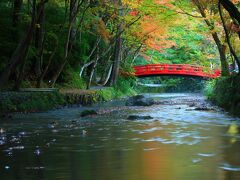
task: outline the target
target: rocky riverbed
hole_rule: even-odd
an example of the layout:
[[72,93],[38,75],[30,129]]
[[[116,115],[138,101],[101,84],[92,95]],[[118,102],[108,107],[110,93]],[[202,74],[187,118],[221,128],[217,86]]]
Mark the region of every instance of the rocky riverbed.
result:
[[[223,111],[222,109],[216,106],[209,101],[203,96],[199,95],[191,96],[186,94],[183,98],[182,96],[173,98],[160,98],[162,97],[155,98],[150,96],[152,95],[145,94],[143,95],[139,95],[131,97],[124,99],[122,104],[121,106],[104,108],[106,107],[101,108],[101,107],[97,109],[93,108],[85,110],[81,113],[87,116],[104,116],[109,114],[109,115],[118,113],[125,110],[132,111],[136,111],[140,112],[145,111],[146,108],[150,109],[152,108],[164,106],[172,106],[176,109],[181,109],[187,111],[209,111],[218,112]],[[130,115],[126,118],[129,120],[147,120],[152,119],[154,118],[148,115],[139,115],[135,113]],[[123,116],[122,113],[121,116]]]
[[[238,179],[240,171],[239,146],[240,139],[239,130],[239,119],[230,116],[208,103],[204,97],[198,94],[143,94],[149,98],[153,98],[155,103],[150,106],[126,106],[126,99],[110,101],[85,107],[75,107],[59,109],[42,113],[14,114],[11,120],[1,120],[0,131],[0,179],[13,179],[17,177],[24,179],[50,179],[54,176],[58,179],[136,179],[148,180],[153,179],[182,179],[190,180],[201,179]],[[94,110],[85,115],[81,114],[85,110]]]

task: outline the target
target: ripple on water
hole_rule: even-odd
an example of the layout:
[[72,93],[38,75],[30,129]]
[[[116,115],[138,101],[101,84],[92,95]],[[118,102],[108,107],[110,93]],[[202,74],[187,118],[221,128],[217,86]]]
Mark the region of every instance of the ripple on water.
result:
[[8,148],[11,150],[23,150],[25,147],[21,145],[20,146],[16,146]]
[[151,128],[143,130],[131,130],[134,132],[138,132],[136,133],[142,134],[149,133],[161,130],[164,128],[161,127],[155,127]]
[[208,136],[194,136],[191,138],[198,139],[209,139],[213,137]]
[[120,150],[125,151],[132,151],[134,149],[130,148],[123,148]]
[[160,149],[161,148],[145,148],[142,150],[147,151],[152,151]]
[[100,141],[108,141],[109,139],[109,137],[99,137]]
[[46,168],[41,166],[39,166],[41,167],[36,166],[38,167],[25,167],[26,170],[41,170]]
[[192,159],[193,164],[194,163],[198,163],[202,161],[202,159],[200,158],[194,158],[196,159]]
[[143,142],[159,142],[163,144],[173,144],[174,142],[174,141],[167,139],[166,139],[159,137],[155,137],[153,138],[140,140]]
[[240,172],[240,166],[234,166],[227,163],[222,164],[219,168],[227,171],[233,171]]
[[3,140],[1,138],[0,141],[0,146],[5,144],[7,142]]
[[175,143],[179,145],[191,145],[189,146],[195,145],[201,142],[200,140],[196,139],[192,141],[180,140],[176,140]]
[[198,153],[198,156],[207,157],[212,157],[216,155],[215,153]]
[[163,144],[170,144],[185,145],[191,145],[189,146],[195,145],[201,142],[199,139],[189,140],[185,140],[181,138],[171,139],[166,139],[159,137],[155,137],[153,138],[140,140],[143,142],[159,142]]

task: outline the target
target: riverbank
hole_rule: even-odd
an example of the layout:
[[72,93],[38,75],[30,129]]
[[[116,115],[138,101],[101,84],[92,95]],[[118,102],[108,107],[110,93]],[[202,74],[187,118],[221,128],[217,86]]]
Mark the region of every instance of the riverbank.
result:
[[219,78],[212,82],[211,83],[209,86],[209,91],[207,94],[208,98],[217,105],[223,108],[227,111],[236,116],[240,116],[240,76],[234,75],[236,76],[227,77],[223,77]]
[[127,91],[124,91],[118,88],[108,87],[98,89],[94,90],[68,89],[62,89],[54,91],[21,91],[17,92],[13,91],[4,92],[0,92],[0,115],[4,117],[7,114],[14,112],[24,112],[22,113],[45,111],[66,106],[79,105],[90,105],[99,102],[104,101],[108,101],[112,99],[119,98],[123,96],[135,94],[135,90],[131,89]]

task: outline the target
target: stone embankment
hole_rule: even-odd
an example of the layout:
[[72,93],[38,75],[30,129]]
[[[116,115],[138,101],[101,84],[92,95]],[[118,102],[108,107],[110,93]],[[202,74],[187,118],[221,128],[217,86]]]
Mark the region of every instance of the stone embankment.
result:
[[29,89],[23,89],[18,92],[13,91],[5,92],[0,92],[0,117],[8,117],[9,113],[16,112],[35,112],[44,111],[56,108],[61,108],[65,106],[80,105],[90,105],[97,102],[105,100],[104,99],[100,92],[102,91],[101,89],[97,90],[85,90],[73,89],[69,90],[65,89],[64,90],[50,89],[37,89],[31,88]]

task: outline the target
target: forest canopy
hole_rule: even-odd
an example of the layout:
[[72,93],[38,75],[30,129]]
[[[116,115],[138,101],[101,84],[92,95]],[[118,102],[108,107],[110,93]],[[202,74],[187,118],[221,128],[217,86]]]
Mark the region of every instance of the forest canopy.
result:
[[81,88],[88,88],[93,84],[106,85],[110,86],[115,85],[119,76],[124,72],[133,72],[133,65],[158,63],[179,64],[195,64],[210,67],[221,68],[223,76],[229,76],[229,65],[234,65],[235,70],[239,64],[240,16],[239,10],[240,0],[216,0],[212,1],[196,0],[185,0],[181,1],[175,0],[93,0],[89,1],[83,0],[1,0],[0,7],[0,85],[0,89],[9,88],[18,89],[23,86],[38,87],[53,87],[57,85]]

